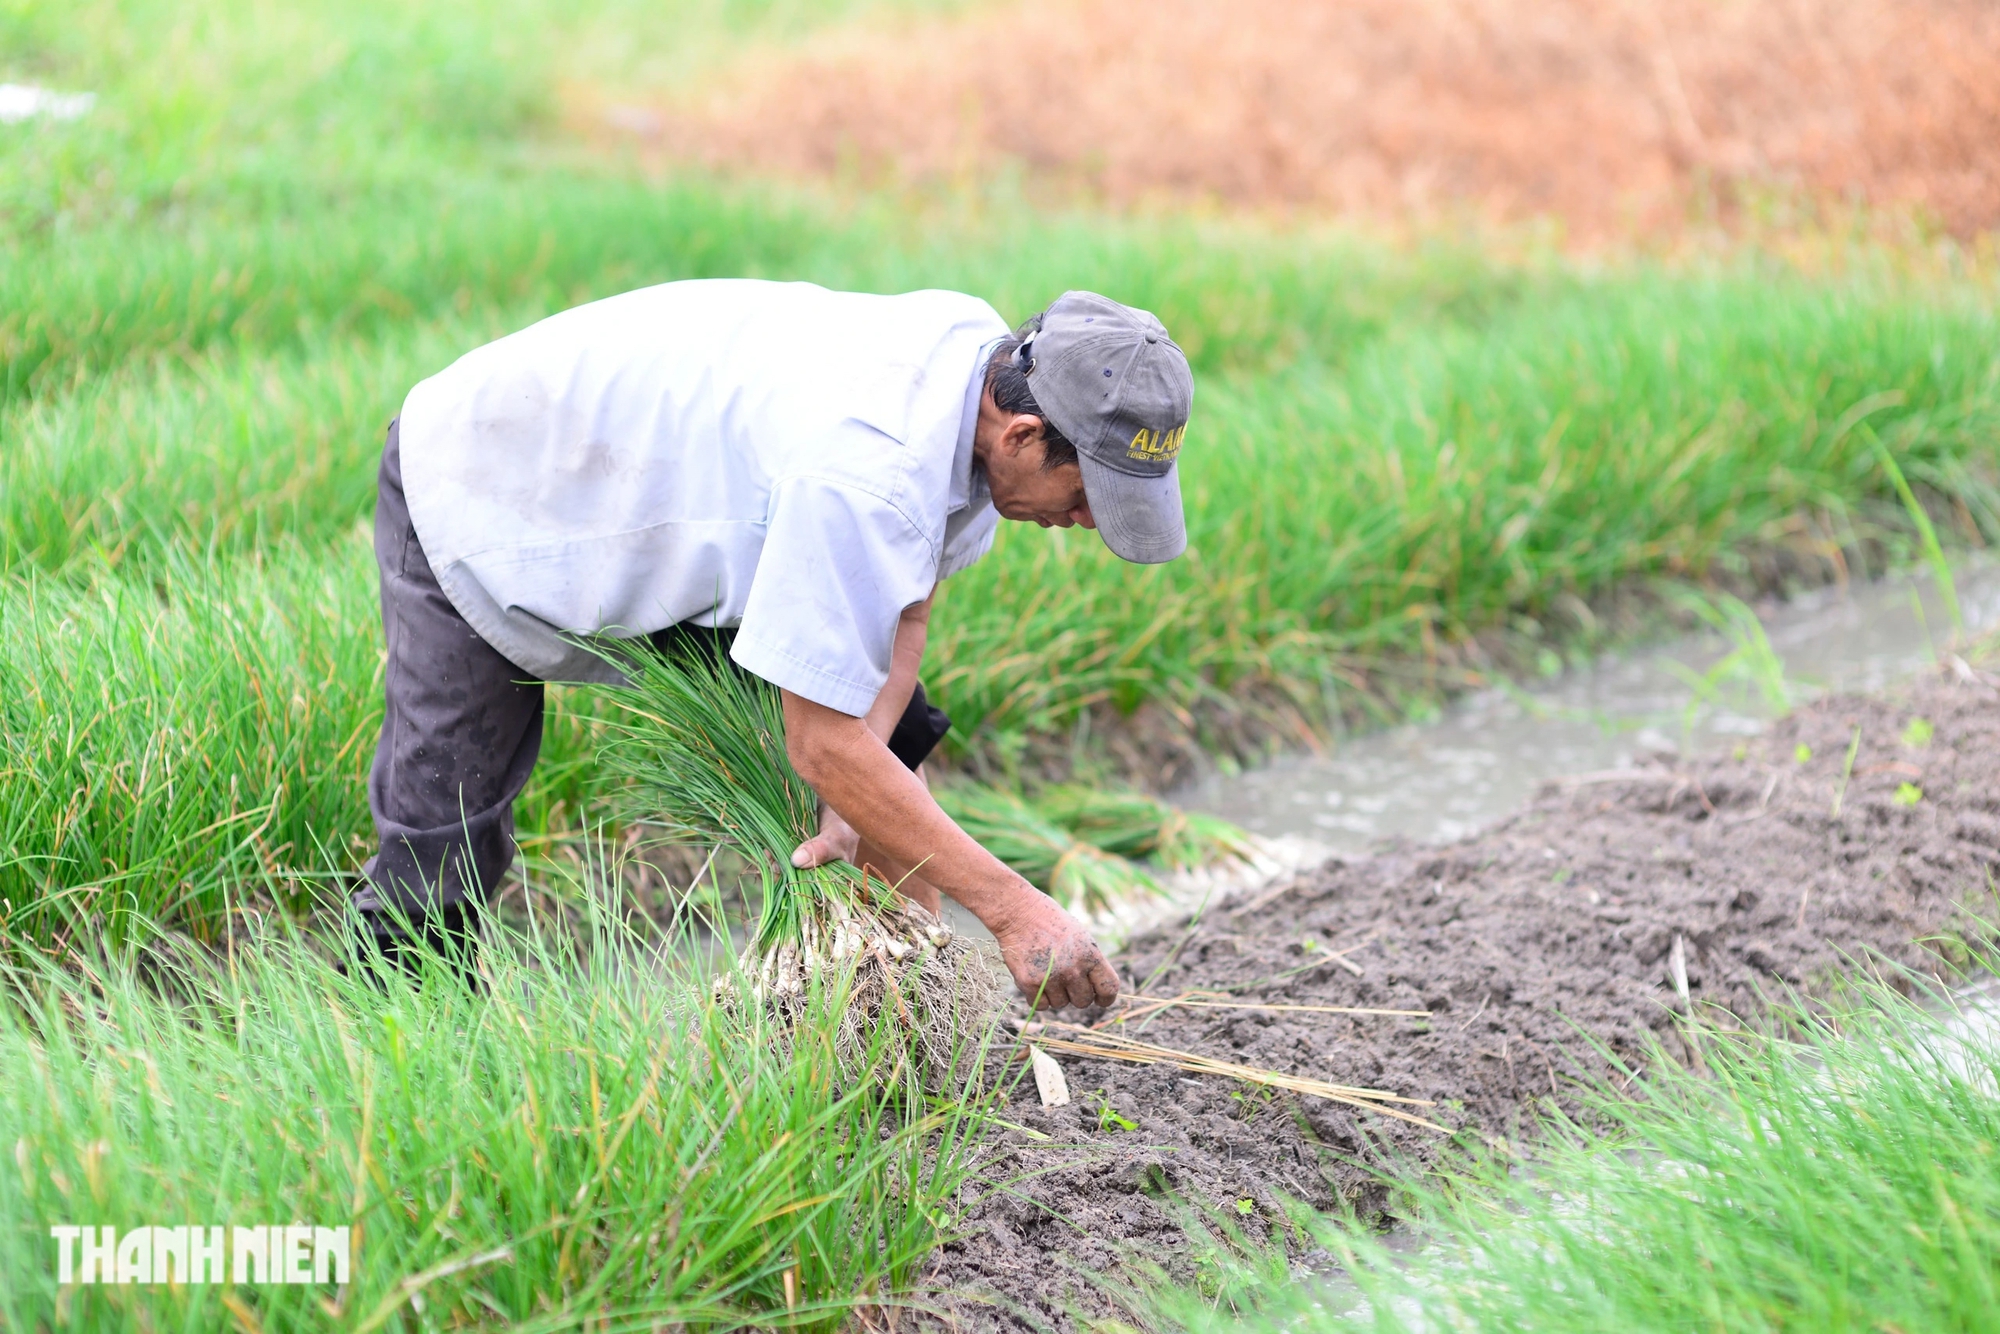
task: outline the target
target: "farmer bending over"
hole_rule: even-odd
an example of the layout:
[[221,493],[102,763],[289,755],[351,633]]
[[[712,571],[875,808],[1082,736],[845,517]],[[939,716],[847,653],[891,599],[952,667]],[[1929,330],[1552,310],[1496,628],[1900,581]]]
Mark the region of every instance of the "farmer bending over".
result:
[[1186,546],[1175,461],[1192,400],[1187,360],[1154,316],[1087,292],[1067,293],[1013,334],[986,301],[941,290],[886,297],[831,292],[812,285],[728,280],[669,283],[581,306],[473,351],[412,390],[383,450],[375,533],[387,643],[385,720],[368,787],[380,844],[355,897],[366,949],[402,956],[413,933],[469,962],[480,912],[514,856],[512,812],[542,743],[543,681],[610,682],[620,678],[589,637],[668,643],[701,633],[722,636],[734,665],[780,688],[788,756],[825,805],[821,832],[796,850],[795,865],[868,861],[902,882],[907,893],[935,913],[942,890],[991,929],[1019,988],[1050,1007],[1110,1004],[1118,979],[1083,925],[959,829],[931,798],[918,767],[950,726],[917,681],[936,584],[987,554],[1000,519],[1094,529],[1126,561],[1164,563]]

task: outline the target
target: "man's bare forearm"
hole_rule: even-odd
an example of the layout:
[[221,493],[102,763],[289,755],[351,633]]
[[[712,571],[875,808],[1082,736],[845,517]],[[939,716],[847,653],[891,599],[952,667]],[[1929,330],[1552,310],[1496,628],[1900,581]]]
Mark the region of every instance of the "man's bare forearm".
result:
[[[1017,987],[1033,1004],[1048,1008],[1106,1006],[1120,991],[1116,974],[1082,924],[970,838],[937,806],[922,779],[894,757],[867,719],[850,716],[785,691],[783,695],[787,748],[794,767],[864,843],[895,864],[890,873],[913,872],[972,912],[993,934]],[[795,856],[810,856],[809,845]]]
[[921,779],[898,761],[865,722],[788,693],[784,697],[788,745],[795,768],[861,837],[953,898],[992,929],[1017,909],[1022,894],[1039,897],[1039,892],[958,828],[938,806]]

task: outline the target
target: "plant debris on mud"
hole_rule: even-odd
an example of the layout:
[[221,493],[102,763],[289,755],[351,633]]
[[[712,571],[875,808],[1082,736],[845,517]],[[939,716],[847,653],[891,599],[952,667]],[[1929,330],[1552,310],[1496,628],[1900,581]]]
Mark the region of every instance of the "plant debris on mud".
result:
[[[1539,1105],[1578,1110],[1578,1082],[1615,1076],[1593,1042],[1639,1071],[1651,1048],[1685,1055],[1674,1015],[1690,1004],[1711,1020],[1757,1022],[1764,1000],[1791,987],[1814,993],[1873,956],[1948,977],[1953,961],[1924,938],[1995,919],[1989,873],[2000,860],[2000,688],[1963,669],[1878,697],[1831,697],[1803,709],[1730,755],[1581,778],[1547,788],[1528,810],[1481,834],[1444,847],[1390,846],[1370,858],[1330,863],[1135,937],[1117,961],[1128,986],[1155,997],[1214,991],[1245,1002],[1428,1010],[1430,1018],[1169,1007],[1117,1031],[1190,1052],[1434,1101],[1425,1114],[1453,1129],[1530,1138]],[[929,1279],[945,1317],[961,1328],[1066,1327],[1113,1302],[1099,1276],[1117,1270],[1121,1250],[1187,1270],[1187,1241],[1173,1203],[1235,1211],[1254,1233],[1285,1195],[1326,1210],[1345,1198],[1366,1214],[1387,1203],[1363,1163],[1389,1153],[1423,1164],[1448,1143],[1433,1131],[1325,1101],[1152,1067],[1064,1057],[1073,1106],[1043,1109],[1025,1080],[1004,1115],[1020,1126],[987,1175],[1015,1182],[974,1211],[965,1238],[942,1251]]]

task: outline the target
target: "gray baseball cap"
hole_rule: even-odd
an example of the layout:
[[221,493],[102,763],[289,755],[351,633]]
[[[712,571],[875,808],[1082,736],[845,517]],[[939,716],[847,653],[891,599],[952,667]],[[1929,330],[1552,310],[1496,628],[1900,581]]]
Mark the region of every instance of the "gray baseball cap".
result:
[[1104,542],[1117,556],[1135,563],[1160,563],[1176,559],[1187,547],[1176,461],[1191,410],[1193,379],[1186,357],[1154,315],[1091,292],[1071,291],[1061,296],[1030,324],[1014,360],[1027,376],[1038,407],[1078,451],[1086,497]]

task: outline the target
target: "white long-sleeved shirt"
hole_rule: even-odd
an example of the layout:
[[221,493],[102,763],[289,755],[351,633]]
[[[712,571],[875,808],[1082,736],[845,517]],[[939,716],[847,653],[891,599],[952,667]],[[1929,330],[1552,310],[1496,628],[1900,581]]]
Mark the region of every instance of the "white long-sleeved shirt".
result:
[[475,350],[411,390],[400,417],[403,481],[412,523],[443,591],[472,627],[530,677],[601,682],[617,674],[575,636],[641,636],[680,622],[739,627],[731,656],[748,671],[827,707],[860,716],[885,685],[899,614],[990,549],[998,517],[973,466],[972,440],[985,351],[1008,327],[984,300],[943,290],[884,296],[832,292],[810,284],[716,279],[665,284],[580,306]]

